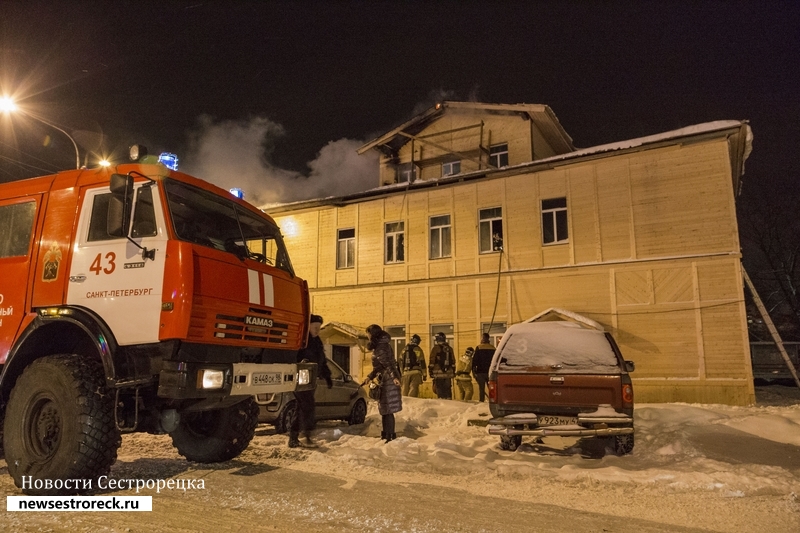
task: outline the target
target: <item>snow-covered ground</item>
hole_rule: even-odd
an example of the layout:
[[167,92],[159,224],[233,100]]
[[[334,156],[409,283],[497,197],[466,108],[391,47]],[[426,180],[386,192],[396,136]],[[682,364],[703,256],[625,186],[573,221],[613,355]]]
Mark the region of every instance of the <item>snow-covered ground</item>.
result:
[[[402,495],[409,486],[424,495],[432,490],[453,493],[466,505],[450,519],[456,531],[486,531],[487,503],[511,502],[508,513],[492,518],[499,531],[516,525],[517,512],[536,506],[554,509],[568,524],[570,513],[591,513],[583,516],[608,518],[608,526],[582,527],[573,530],[636,530],[628,520],[643,520],[659,526],[652,530],[765,531],[800,531],[800,395],[795,387],[760,387],[758,407],[686,404],[639,404],[635,410],[636,445],[632,454],[620,458],[594,446],[578,446],[575,440],[550,437],[538,443],[527,437],[515,453],[498,449],[499,438],[488,435],[486,428],[469,422],[489,419],[487,404],[404,398],[404,408],[397,418],[398,440],[385,444],[380,439],[380,418],[372,401],[365,425],[352,427],[332,422],[321,423],[316,433],[320,450],[287,449],[285,435],[276,435],[270,426],[261,426],[249,448],[236,460],[218,465],[196,465],[180,460],[166,436],[126,435],[111,476],[118,478],[182,477],[207,479],[205,491],[153,494],[154,511],[133,521],[119,513],[60,513],[6,513],[0,519],[21,531],[43,531],[82,528],[128,531],[197,530],[191,523],[198,504],[211,505],[216,519],[231,513],[238,517],[259,516],[264,530],[294,530],[435,531],[443,527],[433,519],[408,522],[407,502],[398,501],[396,514],[391,507],[378,522],[368,501],[380,492]],[[315,501],[283,501],[273,486],[275,468],[298,475],[283,482],[299,494],[304,494],[303,484],[334,482],[351,500],[350,505],[331,492],[329,506]],[[0,485],[6,494],[19,494],[0,461]],[[333,527],[316,521],[337,512],[344,518]],[[264,522],[264,513],[276,512]]]

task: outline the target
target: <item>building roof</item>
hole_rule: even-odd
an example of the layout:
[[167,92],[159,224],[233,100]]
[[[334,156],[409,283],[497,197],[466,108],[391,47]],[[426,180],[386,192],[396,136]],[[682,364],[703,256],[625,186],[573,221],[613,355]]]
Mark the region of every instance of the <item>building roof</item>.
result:
[[457,110],[477,111],[492,114],[520,115],[534,123],[555,152],[559,154],[575,151],[571,138],[563,128],[551,108],[547,105],[535,104],[495,104],[468,102],[444,101],[416,116],[392,130],[360,147],[357,151],[360,155],[374,148],[387,155],[396,152],[410,140],[408,136],[415,136],[426,128],[450,109]]
[[471,172],[453,175],[435,180],[420,180],[409,183],[395,183],[344,196],[336,196],[271,205],[265,210],[271,215],[328,205],[344,205],[376,197],[387,196],[411,190],[438,187],[448,184],[519,173],[521,171],[538,171],[580,161],[612,156],[618,153],[636,152],[660,146],[679,144],[683,142],[705,138],[727,136],[730,148],[732,177],[736,195],[740,190],[740,176],[744,174],[744,164],[752,149],[752,132],[747,121],[728,120],[704,123],[662,133],[614,143],[606,144],[497,169],[483,169]]

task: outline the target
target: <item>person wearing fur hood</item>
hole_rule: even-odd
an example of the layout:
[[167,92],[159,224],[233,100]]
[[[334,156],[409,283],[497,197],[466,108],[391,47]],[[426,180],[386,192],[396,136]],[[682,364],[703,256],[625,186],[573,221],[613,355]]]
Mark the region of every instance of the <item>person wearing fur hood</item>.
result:
[[402,400],[400,374],[391,345],[391,337],[378,324],[372,324],[366,330],[370,338],[368,348],[372,353],[372,361],[373,369],[361,385],[363,386],[378,376],[381,384],[381,390],[379,402],[379,412],[382,417],[382,429],[381,438],[388,442],[396,438],[394,413],[402,411]]

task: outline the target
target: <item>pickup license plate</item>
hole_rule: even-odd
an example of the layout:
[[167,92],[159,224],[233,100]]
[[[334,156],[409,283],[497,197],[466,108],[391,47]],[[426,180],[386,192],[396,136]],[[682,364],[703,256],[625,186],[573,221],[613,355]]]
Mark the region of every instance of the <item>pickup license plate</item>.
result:
[[577,417],[549,416],[543,416],[541,415],[536,418],[538,418],[538,422],[540,426],[547,426],[570,425],[577,425]]
[[265,385],[278,384],[282,383],[282,374],[279,372],[273,372],[269,373],[254,373],[252,377],[252,385]]

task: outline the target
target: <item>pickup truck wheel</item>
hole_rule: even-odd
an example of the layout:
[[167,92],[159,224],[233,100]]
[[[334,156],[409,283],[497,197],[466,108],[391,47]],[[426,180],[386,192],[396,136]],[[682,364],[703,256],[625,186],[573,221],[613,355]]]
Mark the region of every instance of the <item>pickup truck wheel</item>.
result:
[[618,455],[625,455],[632,452],[634,445],[634,434],[628,434],[624,435],[613,436],[613,440],[615,453]]
[[522,435],[502,435],[500,439],[500,448],[504,450],[514,451],[521,445],[522,439]]
[[51,487],[31,487],[22,489],[26,494],[37,495],[74,494],[91,490],[92,484],[78,487],[77,479],[91,480],[107,474],[116,460],[121,438],[115,422],[113,396],[106,390],[105,376],[101,362],[72,354],[59,354],[38,359],[29,365],[18,379],[10,395],[4,423],[4,452],[9,471],[17,487],[23,488],[22,479],[53,482]]
[[250,396],[248,399],[227,408],[206,411],[182,413],[179,427],[169,434],[177,451],[188,460],[203,463],[211,463],[227,461],[237,456],[247,448],[255,433],[258,417],[258,406]]
[[349,417],[347,421],[349,425],[357,425],[362,424],[365,422],[367,410],[366,404],[363,399],[357,400],[352,409]]
[[291,400],[285,407],[275,422],[275,427],[276,433],[281,434],[287,433],[291,428],[292,423],[297,415],[296,410],[296,402]]

